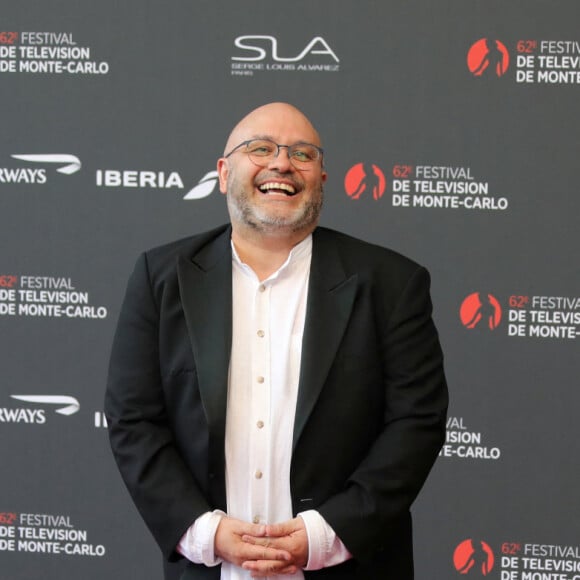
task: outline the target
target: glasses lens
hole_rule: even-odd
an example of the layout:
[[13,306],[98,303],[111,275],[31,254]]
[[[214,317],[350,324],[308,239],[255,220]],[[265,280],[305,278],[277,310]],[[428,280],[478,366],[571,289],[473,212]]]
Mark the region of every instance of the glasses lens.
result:
[[275,157],[278,147],[274,142],[266,140],[250,140],[246,146],[246,151],[252,158],[261,163],[267,163],[269,159]]
[[314,162],[318,160],[320,156],[320,151],[313,145],[304,143],[292,145],[289,149],[289,155],[292,162],[301,165],[306,165]]

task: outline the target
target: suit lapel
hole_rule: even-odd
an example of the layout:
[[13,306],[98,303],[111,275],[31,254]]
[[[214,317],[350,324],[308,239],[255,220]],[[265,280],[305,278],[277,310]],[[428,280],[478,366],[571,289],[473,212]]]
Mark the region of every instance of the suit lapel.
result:
[[[191,256],[181,256],[178,265],[178,275],[183,307],[197,369],[200,392],[210,431],[210,447],[217,452],[214,456],[223,457],[227,400],[227,389],[232,337],[232,307],[230,230],[228,229]],[[299,386],[293,442],[295,446],[317,400],[333,362],[351,313],[358,285],[358,275],[346,276],[331,232],[318,228],[313,235],[313,251],[309,283],[307,313],[304,331]]]
[[181,256],[178,265],[178,274],[181,297],[197,370],[200,393],[213,442],[221,451],[218,456],[223,454],[229,364],[230,360],[232,323],[231,268],[230,229],[224,232],[191,256]]
[[303,339],[300,378],[294,430],[293,445],[294,449],[323,386],[346,328],[352,309],[358,285],[358,275],[347,276],[341,263],[339,254],[330,231],[318,228],[313,235],[313,249],[309,284],[307,310]]

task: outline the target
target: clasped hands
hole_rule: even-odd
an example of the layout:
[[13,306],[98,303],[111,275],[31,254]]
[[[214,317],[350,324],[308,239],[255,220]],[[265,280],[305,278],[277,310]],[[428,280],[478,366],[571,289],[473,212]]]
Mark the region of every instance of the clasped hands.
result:
[[251,524],[227,516],[222,518],[215,535],[215,555],[225,560],[250,571],[253,578],[261,578],[274,575],[294,574],[297,570],[306,566],[308,558],[308,540],[305,526],[303,520],[299,517],[280,523],[271,525]]

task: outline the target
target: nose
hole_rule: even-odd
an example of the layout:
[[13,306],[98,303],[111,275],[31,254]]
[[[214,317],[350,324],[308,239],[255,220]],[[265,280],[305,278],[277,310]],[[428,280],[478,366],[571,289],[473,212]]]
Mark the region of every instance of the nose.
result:
[[[279,145],[277,153],[274,157],[272,157],[268,164],[268,168],[273,169],[277,169],[281,172],[287,172],[294,168],[290,160],[289,153],[289,146],[285,145]],[[285,149],[284,153],[282,153],[282,149]]]

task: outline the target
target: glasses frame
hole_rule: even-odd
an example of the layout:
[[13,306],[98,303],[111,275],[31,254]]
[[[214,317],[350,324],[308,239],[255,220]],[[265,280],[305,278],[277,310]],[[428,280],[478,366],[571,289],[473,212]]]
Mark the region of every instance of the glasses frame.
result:
[[[264,141],[275,145],[277,149],[273,159],[278,158],[281,148],[286,148],[288,152],[288,157],[291,164],[298,170],[309,170],[310,161],[302,164],[290,155],[290,150],[294,147],[301,145],[307,145],[312,147],[319,152],[319,157],[311,162],[314,163],[320,161],[322,166],[324,151],[322,148],[308,142],[298,142],[291,145],[279,144],[270,139],[264,138],[253,138],[242,142],[236,146],[228,153],[224,155],[224,158],[228,158],[237,151],[255,141]],[[266,167],[272,158],[266,155],[263,159],[267,162],[264,165],[257,163],[252,155],[249,151],[245,150],[244,152],[254,164],[260,167]],[[297,161],[300,165],[295,165]]]

